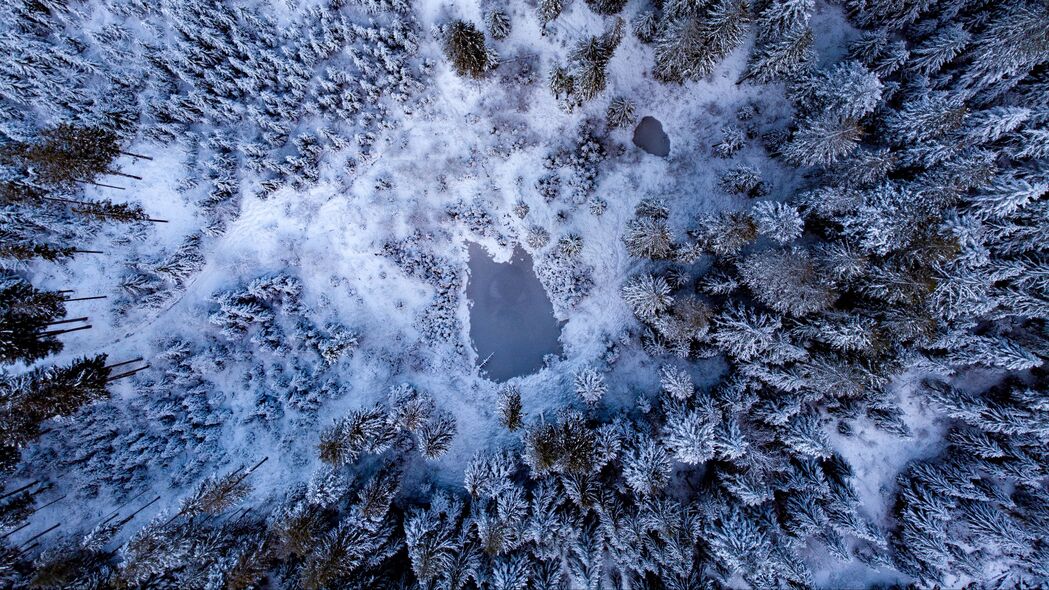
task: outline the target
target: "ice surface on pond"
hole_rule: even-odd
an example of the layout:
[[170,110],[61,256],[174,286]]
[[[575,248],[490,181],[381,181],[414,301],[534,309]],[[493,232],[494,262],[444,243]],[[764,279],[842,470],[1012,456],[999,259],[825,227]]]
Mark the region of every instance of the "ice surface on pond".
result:
[[669,155],[670,149],[670,142],[668,136],[663,130],[661,122],[653,117],[645,116],[635,130],[633,137],[633,143],[647,152],[656,156],[665,157]]
[[485,363],[482,370],[494,381],[504,381],[513,377],[533,373],[542,367],[545,354],[561,354],[560,325],[553,315],[553,307],[542,285],[534,273],[531,257],[519,248],[515,248],[510,263],[498,263],[492,260],[480,245],[471,242],[469,246],[469,278],[467,286],[467,295],[470,301],[470,334],[480,362]]

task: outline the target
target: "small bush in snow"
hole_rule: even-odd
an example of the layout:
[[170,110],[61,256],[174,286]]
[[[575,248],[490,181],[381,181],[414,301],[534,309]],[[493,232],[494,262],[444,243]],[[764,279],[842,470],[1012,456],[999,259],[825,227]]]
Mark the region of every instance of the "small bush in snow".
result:
[[615,97],[610,102],[606,114],[606,121],[609,128],[618,128],[632,125],[635,119],[635,106],[634,102],[623,97]]
[[489,33],[493,39],[500,40],[505,39],[509,34],[511,30],[511,23],[509,15],[504,10],[493,10],[486,15],[486,23]]
[[576,394],[585,402],[589,405],[595,404],[601,400],[607,390],[604,377],[592,367],[587,367],[576,374],[574,383]]

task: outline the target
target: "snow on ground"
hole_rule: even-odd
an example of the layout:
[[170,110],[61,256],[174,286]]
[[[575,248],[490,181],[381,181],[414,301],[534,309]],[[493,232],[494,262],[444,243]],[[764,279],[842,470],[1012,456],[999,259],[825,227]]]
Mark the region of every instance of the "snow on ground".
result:
[[[494,399],[500,387],[479,375],[469,337],[469,318],[463,289],[452,303],[459,328],[444,341],[433,341],[420,332],[420,322],[436,298],[433,286],[407,273],[382,252],[385,244],[420,235],[416,245],[465,273],[467,241],[479,241],[497,260],[507,260],[516,244],[531,252],[540,274],[559,238],[574,233],[583,239],[582,263],[592,269],[593,289],[572,309],[559,308],[565,357],[535,374],[513,380],[522,388],[526,413],[536,416],[572,401],[571,376],[585,365],[608,367],[601,358],[635,321],[619,295],[619,284],[638,268],[621,243],[622,230],[642,198],[663,199],[672,209],[672,228],[682,237],[696,215],[747,206],[746,201],[719,191],[715,181],[725,169],[743,162],[759,167],[772,189],[770,198],[785,198],[799,181],[765,156],[756,140],[733,160],[717,160],[709,154],[724,124],[736,122],[736,109],[750,101],[759,107],[758,124],[766,129],[785,126],[791,114],[781,88],[736,84],[750,47],[737,49],[707,81],[664,86],[651,78],[652,50],[628,34],[609,65],[609,89],[573,113],[564,113],[546,87],[547,73],[583,35],[598,34],[610,24],[576,1],[543,35],[531,8],[519,3],[510,10],[514,29],[507,40],[493,43],[504,63],[484,81],[462,80],[450,70],[436,41],[427,40],[421,52],[436,64],[424,102],[383,133],[373,150],[374,158],[349,174],[339,153],[325,159],[320,183],[306,192],[285,188],[263,200],[244,196],[236,219],[219,238],[205,242],[206,263],[164,307],[123,320],[113,317],[108,300],[71,305],[72,315],[90,315],[95,329],[66,337],[67,351],[101,351],[117,361],[157,353],[157,341],[176,333],[190,337],[214,329],[207,321],[214,295],[270,273],[286,272],[303,281],[304,302],[320,322],[332,318],[361,333],[361,348],[335,369],[346,393],[323,404],[314,422],[288,422],[278,434],[250,430],[240,419],[252,410],[251,400],[230,372],[223,387],[231,416],[222,438],[225,456],[214,458],[215,470],[270,457],[253,479],[259,490],[275,490],[308,478],[318,463],[314,450],[320,428],[350,410],[385,398],[389,386],[408,381],[434,396],[439,406],[455,415],[459,432],[451,452],[429,470],[436,481],[454,486],[473,452],[509,437],[496,423]],[[635,117],[656,116],[671,139],[671,155],[666,160],[645,153],[631,144],[632,128],[612,130],[604,140],[610,155],[600,164],[594,195],[608,204],[601,216],[559,199],[548,204],[536,188],[546,156],[574,147],[584,125],[601,129],[609,99],[626,96],[639,106]],[[153,161],[123,158],[119,168],[145,179],[114,178],[126,191],[92,189],[88,195],[139,201],[152,216],[168,220],[126,240],[137,259],[166,256],[201,225],[195,189],[179,190],[186,172],[184,148],[140,143],[129,150],[153,156]],[[901,441],[863,428],[850,438],[835,437],[836,446],[857,470],[860,494],[870,515],[884,518],[884,490],[907,460],[935,453],[940,434],[912,399],[903,399],[915,438]],[[43,286],[116,296],[123,253],[108,252],[38,276]],[[619,359],[608,401],[625,406],[655,387],[657,368],[641,354]],[[106,490],[95,498],[70,498],[53,506],[44,521],[60,515],[73,527],[109,510],[113,503]],[[823,5],[813,23],[825,58],[836,56],[849,29],[838,9]],[[455,15],[481,21],[478,3],[447,6],[428,1],[418,8],[423,32]],[[452,219],[447,212],[458,205],[480,207],[491,222],[480,232],[469,223]],[[169,510],[186,488],[156,481],[152,493],[164,495],[154,510]],[[528,226],[539,225],[551,232],[551,243],[538,250],[522,243]],[[124,399],[138,395],[136,383],[123,381],[115,389]],[[695,375],[698,384],[711,385],[722,369],[711,362],[711,375]],[[510,212],[519,199],[530,207],[523,221]],[[631,3],[623,17],[631,19],[639,7]]]

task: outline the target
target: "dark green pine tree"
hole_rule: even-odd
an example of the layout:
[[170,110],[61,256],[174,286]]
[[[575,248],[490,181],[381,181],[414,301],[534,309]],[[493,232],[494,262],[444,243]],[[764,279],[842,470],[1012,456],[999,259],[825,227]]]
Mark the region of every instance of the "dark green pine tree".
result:
[[42,132],[36,141],[17,144],[3,151],[2,159],[20,164],[26,174],[36,183],[50,186],[67,187],[79,182],[90,181],[99,176],[110,172],[112,163],[120,153],[118,136],[101,128],[64,124]]
[[0,446],[17,449],[22,447],[40,434],[40,425],[48,419],[69,416],[85,405],[105,399],[109,396],[107,385],[111,374],[111,367],[106,366],[106,354],[77,359],[68,365],[39,368],[14,378],[7,379],[0,384]]
[[81,251],[73,247],[55,245],[31,241],[15,240],[7,241],[0,235],[0,257],[20,261],[27,261],[37,259],[53,262],[70,258]]
[[162,221],[151,219],[139,205],[130,203],[114,203],[108,199],[103,201],[80,202],[75,205],[73,210],[78,213],[110,221],[128,222],[143,221]]
[[477,78],[483,77],[489,68],[489,58],[485,43],[484,33],[471,23],[460,20],[451,23],[445,43],[445,51],[454,68],[459,75]]
[[55,338],[56,334],[50,333],[46,328],[66,315],[64,297],[59,293],[38,290],[24,280],[15,278],[0,282],[0,362],[11,363],[21,361],[30,363],[62,350],[62,344]]

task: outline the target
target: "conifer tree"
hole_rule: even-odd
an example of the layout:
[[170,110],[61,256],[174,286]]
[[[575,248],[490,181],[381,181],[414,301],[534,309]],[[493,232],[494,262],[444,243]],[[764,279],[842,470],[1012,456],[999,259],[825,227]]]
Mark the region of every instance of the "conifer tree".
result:
[[106,365],[106,355],[76,359],[68,365],[39,368],[13,378],[5,378],[0,385],[0,432],[4,446],[16,448],[23,446],[38,436],[41,423],[51,418],[70,416],[83,406],[107,398],[109,394],[107,386],[111,371]]
[[615,97],[610,102],[606,114],[606,122],[609,128],[618,128],[631,125],[635,119],[635,106],[633,102],[623,97]]
[[486,22],[489,33],[493,39],[500,40],[504,39],[509,35],[511,28],[511,23],[509,15],[505,12],[501,10],[492,10],[486,14]]
[[118,138],[111,132],[100,128],[63,124],[42,132],[34,142],[14,146],[3,153],[0,157],[11,158],[26,167],[34,182],[49,186],[70,187],[79,182],[92,180],[109,171],[113,161],[120,153]]
[[597,404],[605,394],[607,387],[603,376],[592,367],[587,367],[576,373],[574,384],[576,393],[586,404],[591,405]]
[[445,52],[453,67],[460,76],[476,78],[483,77],[490,67],[488,51],[485,46],[484,34],[472,24],[461,20],[456,20],[449,27],[445,42]]
[[677,15],[673,9],[665,11],[667,18],[662,34],[656,41],[656,62],[653,71],[657,79],[664,82],[681,82],[703,78],[711,74],[717,63],[742,42],[751,18],[748,3],[736,0],[719,0],[709,5],[701,14],[690,11],[683,15]]
[[25,281],[14,277],[0,278],[0,362],[6,363],[35,361],[60,351],[63,347],[54,334],[49,334],[48,326],[52,325],[65,316],[64,296],[56,292],[40,291]]
[[520,389],[516,386],[507,386],[500,394],[498,409],[501,423],[508,429],[512,431],[519,429],[523,426],[524,415]]

